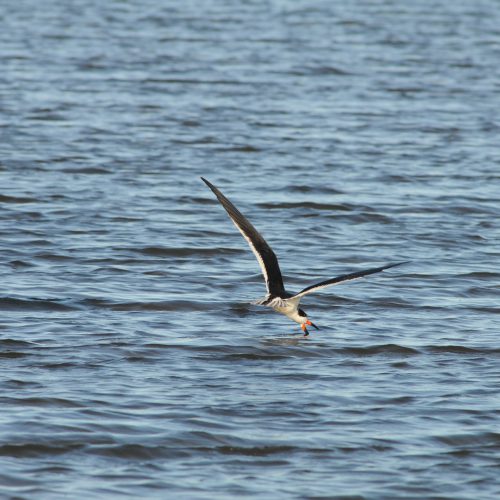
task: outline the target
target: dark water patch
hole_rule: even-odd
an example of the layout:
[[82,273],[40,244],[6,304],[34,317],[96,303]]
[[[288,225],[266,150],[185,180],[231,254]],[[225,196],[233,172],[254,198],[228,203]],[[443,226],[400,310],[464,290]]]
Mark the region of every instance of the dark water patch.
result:
[[151,460],[160,458],[165,459],[167,458],[172,459],[185,458],[190,456],[190,452],[186,450],[173,447],[159,445],[155,446],[150,446],[138,444],[121,444],[123,445],[103,446],[92,446],[89,450],[89,454],[118,458],[116,459],[131,460]]
[[500,354],[500,348],[477,348],[469,347],[461,345],[441,345],[437,346],[428,346],[424,347],[425,351],[432,353],[446,353],[453,354],[474,355],[495,356]]
[[71,168],[65,168],[61,169],[61,172],[73,174],[99,175],[107,175],[112,173],[111,171],[103,167],[75,167]]
[[213,205],[213,201],[212,199],[207,197],[191,196],[183,195],[185,196],[180,196],[178,200],[179,202],[180,203],[189,205],[193,204],[208,205]]
[[339,349],[339,352],[344,354],[363,357],[368,356],[380,355],[395,356],[413,356],[421,354],[419,350],[412,348],[403,346],[396,344],[383,344],[381,345],[376,345],[364,347],[348,347]]
[[202,122],[194,119],[190,119],[188,120],[181,120],[180,123],[183,126],[187,127],[194,128],[202,126]]
[[22,299],[6,297],[0,297],[0,310],[9,311],[73,311],[78,309],[70,305],[64,304],[57,299],[38,299],[34,298],[30,299]]
[[[85,163],[88,161],[88,157],[84,156],[73,155],[69,154],[70,155],[60,156],[56,156],[48,159],[46,162],[50,164],[55,163],[65,163],[69,162],[80,163]],[[56,195],[54,195],[60,199],[64,199],[64,195],[60,194]]]
[[[174,343],[148,343],[143,346],[152,349],[171,349],[185,351],[191,351],[197,359],[217,362],[224,361],[235,362],[239,360],[243,361],[248,360],[279,360],[299,358],[309,358],[324,357],[338,355],[337,349],[315,349],[307,346],[308,339],[303,337],[302,333],[298,339],[290,338],[288,343],[285,338],[277,342],[273,342],[274,339],[262,341],[267,347],[257,347],[253,345],[230,344],[198,345]],[[307,347],[301,347],[301,342],[305,342]]]
[[487,215],[498,217],[500,212],[497,208],[491,208],[483,206],[465,205],[455,205],[443,207],[440,209],[449,213],[454,214],[459,216],[476,214]]
[[353,73],[335,66],[320,65],[318,66],[312,66],[308,68],[304,68],[304,72],[307,74],[308,73],[314,76],[343,76],[352,75]]
[[361,207],[346,203],[340,204],[322,203],[307,201],[301,202],[273,202],[257,203],[258,207],[266,209],[288,209],[305,208],[315,210],[342,211],[346,211],[347,212],[359,210]]
[[391,367],[402,370],[407,370],[413,367],[412,366],[411,363],[398,361],[391,364]]
[[34,239],[30,238],[26,238],[21,240],[16,241],[17,248],[24,250],[27,250],[28,248],[35,247],[44,247],[42,246],[48,247],[53,245],[53,242],[47,239],[37,238]]
[[9,263],[14,269],[16,269],[27,268],[36,266],[33,263],[20,260],[14,260]]
[[413,94],[419,93],[421,92],[425,92],[426,90],[425,88],[417,87],[390,87],[388,86],[383,88],[384,91],[396,93],[406,97],[410,96]]
[[[249,303],[231,303],[230,306],[231,313],[233,313],[240,317],[244,317],[251,313],[251,304]],[[261,280],[256,280],[259,281]]]
[[10,347],[8,348],[15,347],[19,348],[26,347],[31,347],[36,345],[36,343],[31,342],[22,340],[6,338],[2,338],[4,339],[0,339],[0,347]]
[[239,455],[255,457],[264,457],[279,454],[290,454],[297,450],[295,447],[287,445],[263,446],[247,447],[231,446],[225,445],[227,446],[220,446],[215,448],[215,451],[224,455]]
[[[40,363],[36,366],[38,366],[45,369],[52,370],[74,368],[80,366],[76,363],[72,362],[66,362],[56,362]],[[89,363],[89,366],[98,366],[98,364],[96,363]]]
[[220,147],[216,148],[217,153],[218,152],[231,152],[252,153],[256,153],[261,152],[261,149],[260,149],[255,146],[249,145],[239,145],[241,146],[224,147]]
[[38,114],[32,114],[27,117],[28,120],[37,121],[65,121],[66,117],[62,114],[58,113],[45,112]]
[[334,195],[343,194],[344,192],[338,189],[326,186],[318,186],[315,184],[305,185],[307,184],[297,184],[299,185],[287,186],[286,188],[286,192],[314,193],[318,193],[330,195]]
[[374,404],[386,406],[402,406],[410,404],[416,401],[416,398],[409,396],[399,396],[397,397],[391,397],[378,399],[373,401]]
[[42,253],[37,253],[35,254],[35,258],[51,262],[66,262],[74,260],[74,257],[67,255],[57,253],[49,252],[40,252]]
[[476,307],[472,306],[474,307],[468,307],[468,309],[477,312],[481,313],[494,314],[500,314],[500,307],[490,307],[480,306]]
[[61,398],[49,397],[44,398],[38,397],[2,397],[0,400],[5,404],[9,403],[18,406],[48,407],[65,408],[80,408],[84,405],[82,405],[73,401]]
[[34,468],[29,471],[30,474],[65,474],[70,473],[74,470],[72,467],[60,465],[52,465],[54,466],[48,465],[50,466],[46,466],[38,467]]
[[13,218],[18,221],[39,221],[43,219],[44,219],[45,215],[43,213],[36,211],[24,211],[22,212],[18,211],[14,214]]
[[[130,269],[124,268],[126,267],[121,267],[109,265],[110,266],[98,267],[93,270],[94,273],[107,274],[115,274],[119,275],[131,273]],[[167,276],[169,273],[158,271],[153,271],[149,272],[145,272],[144,274],[156,275],[161,276]],[[106,261],[106,259],[103,260]]]
[[130,216],[125,216],[121,215],[123,216],[113,216],[109,217],[110,222],[129,223],[136,223],[144,220],[143,218]]
[[[480,287],[476,286],[471,287],[465,290],[460,296],[469,297],[491,297],[498,294],[497,288],[494,284],[490,286],[484,286]],[[483,312],[492,312],[488,310]],[[480,307],[479,310],[484,309]],[[491,309],[490,307],[486,309]]]
[[199,138],[191,139],[174,139],[173,138],[172,143],[182,145],[190,145],[194,146],[199,145],[206,145],[217,144],[218,142],[217,138],[212,136],[204,136]]
[[243,85],[251,85],[255,83],[253,82],[241,81],[237,80],[221,79],[217,80],[207,79],[198,80],[200,79],[180,78],[173,78],[155,79],[149,78],[145,80],[144,79],[144,83],[155,83],[178,84],[205,85],[221,85],[226,86]]
[[195,350],[199,355],[200,359],[207,359],[207,354],[211,360],[236,362],[240,361],[274,361],[310,358],[353,357],[366,357],[383,355],[388,356],[413,356],[421,354],[419,350],[395,344],[386,344],[363,347],[331,347],[317,339],[299,334],[295,336],[286,336],[261,340],[266,347],[260,348],[253,346],[243,346],[227,345],[195,347],[188,345],[174,345],[170,347],[186,350]]
[[[331,495],[311,495],[306,498],[309,500],[366,500],[369,498],[361,495],[352,495],[335,494]],[[442,498],[443,499],[435,499],[438,500],[450,500]]]
[[214,303],[197,301],[177,300],[153,302],[113,302],[97,298],[87,298],[82,301],[81,304],[87,307],[91,307],[107,309],[118,311],[205,311],[212,310],[214,306]]
[[86,445],[82,443],[63,443],[59,444],[55,443],[51,444],[35,443],[23,443],[21,444],[6,444],[0,445],[0,456],[3,456],[15,458],[28,458],[49,457],[53,457],[83,449]]
[[262,352],[259,353],[255,352],[251,353],[250,351],[246,353],[240,353],[228,354],[223,357],[224,360],[231,362],[241,360],[250,360],[255,361],[264,360],[266,361],[287,359],[291,356],[270,353]]
[[18,389],[37,388],[42,389],[43,385],[37,382],[29,380],[28,380],[9,379],[11,380],[6,380],[2,385],[6,388]]
[[238,254],[244,252],[240,249],[223,247],[215,248],[187,248],[149,247],[139,248],[141,249],[134,248],[128,249],[144,255],[159,257],[181,257],[204,256],[214,256]]
[[468,449],[476,449],[485,451],[490,448],[500,450],[500,433],[494,432],[481,432],[479,433],[473,433],[455,434],[443,436],[436,436],[435,439],[447,445],[457,447],[462,447]]
[[28,353],[16,351],[0,351],[0,358],[4,358],[8,359],[9,358],[13,359],[22,358],[29,356],[30,354]]
[[24,204],[31,203],[35,203],[41,201],[37,199],[32,197],[23,197],[15,196],[1,195],[0,193],[0,203]]

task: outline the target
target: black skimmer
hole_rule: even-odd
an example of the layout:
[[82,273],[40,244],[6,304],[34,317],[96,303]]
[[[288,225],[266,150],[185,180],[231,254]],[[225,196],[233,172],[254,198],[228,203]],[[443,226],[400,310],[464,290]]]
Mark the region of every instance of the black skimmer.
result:
[[276,311],[285,315],[292,320],[300,324],[305,336],[310,335],[306,326],[311,326],[319,330],[317,326],[309,320],[307,314],[299,306],[300,301],[304,295],[334,285],[353,280],[369,275],[374,274],[393,267],[407,263],[401,262],[351,273],[332,278],[310,286],[295,294],[287,292],[284,287],[283,280],[276,255],[258,231],[221,192],[221,191],[203,177],[200,177],[214,193],[236,226],[248,243],[256,257],[260,266],[266,283],[267,293],[265,297],[252,303],[271,307]]

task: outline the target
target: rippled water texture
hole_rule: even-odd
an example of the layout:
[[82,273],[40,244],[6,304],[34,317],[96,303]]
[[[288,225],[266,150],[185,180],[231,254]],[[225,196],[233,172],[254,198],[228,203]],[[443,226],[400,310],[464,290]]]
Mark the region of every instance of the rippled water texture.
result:
[[[0,4],[0,279],[0,497],[22,499],[105,498],[408,499],[474,500],[500,498],[499,322],[500,160],[500,6],[495,0],[469,1],[205,1],[201,2],[5,0]],[[304,339],[297,325],[265,308],[249,305],[265,291],[255,258],[200,176],[215,183],[263,232],[279,256],[286,282],[292,291],[345,272],[406,260],[412,263],[306,297],[301,304],[321,330]]]

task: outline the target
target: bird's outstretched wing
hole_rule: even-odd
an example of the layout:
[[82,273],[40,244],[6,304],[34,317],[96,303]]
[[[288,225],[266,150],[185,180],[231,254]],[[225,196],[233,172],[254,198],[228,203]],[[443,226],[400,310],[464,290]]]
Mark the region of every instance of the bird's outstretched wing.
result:
[[202,177],[201,178],[214,193],[229,215],[235,225],[249,244],[259,263],[265,280],[268,293],[275,296],[282,296],[284,293],[284,288],[283,281],[277,258],[273,251],[264,239],[256,229],[222,193],[215,186]]
[[304,289],[300,292],[296,294],[290,298],[297,298],[324,288],[360,278],[368,275],[377,273],[387,269],[401,265],[408,262],[399,262],[401,263],[392,264],[384,266],[361,271],[355,272],[332,278],[308,287]]

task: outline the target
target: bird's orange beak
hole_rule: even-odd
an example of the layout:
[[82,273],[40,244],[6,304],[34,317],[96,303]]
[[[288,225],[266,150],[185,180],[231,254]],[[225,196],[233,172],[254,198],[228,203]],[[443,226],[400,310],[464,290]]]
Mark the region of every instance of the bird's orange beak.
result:
[[306,327],[306,323],[302,323],[301,326],[302,331],[303,329],[304,335],[304,336],[308,336],[309,334],[309,333]]
[[306,323],[307,325],[312,326],[316,329],[319,330],[319,327],[318,327],[313,323],[309,320],[307,320]]

